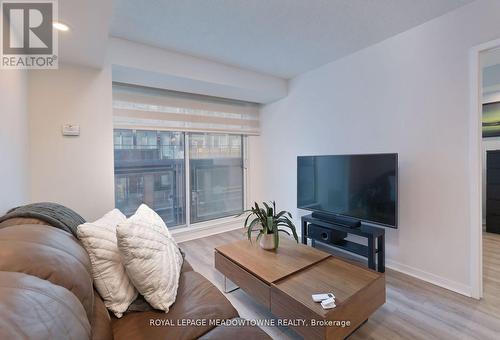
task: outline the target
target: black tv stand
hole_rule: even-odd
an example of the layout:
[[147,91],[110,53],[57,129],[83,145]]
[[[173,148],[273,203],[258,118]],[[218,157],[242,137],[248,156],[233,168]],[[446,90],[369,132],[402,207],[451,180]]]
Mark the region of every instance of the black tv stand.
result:
[[[316,241],[327,244],[335,248],[340,249],[368,258],[368,268],[381,272],[385,272],[385,229],[371,226],[360,223],[360,227],[353,227],[340,223],[335,222],[330,219],[325,220],[317,217],[317,213],[308,215],[302,217],[302,231],[301,240],[303,244],[307,244],[307,239],[311,238],[311,244],[314,248]],[[365,245],[345,239],[348,234],[358,235],[367,239],[369,245]]]
[[343,216],[329,214],[327,213],[318,212],[314,212],[311,214],[312,218],[313,218],[326,221],[345,226],[351,228],[359,228],[361,225],[361,220],[355,218]]

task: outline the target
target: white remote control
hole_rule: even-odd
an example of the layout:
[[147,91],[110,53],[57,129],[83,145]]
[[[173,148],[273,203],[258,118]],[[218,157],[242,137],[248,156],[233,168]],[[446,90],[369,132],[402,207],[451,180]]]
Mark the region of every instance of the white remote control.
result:
[[335,299],[334,298],[330,298],[325,300],[324,299],[321,303],[321,307],[322,305],[323,309],[331,309],[336,307],[335,303]]
[[335,296],[331,293],[327,293],[329,294],[313,294],[312,297],[313,301],[316,302],[323,302],[321,301],[325,300],[332,298],[335,299]]

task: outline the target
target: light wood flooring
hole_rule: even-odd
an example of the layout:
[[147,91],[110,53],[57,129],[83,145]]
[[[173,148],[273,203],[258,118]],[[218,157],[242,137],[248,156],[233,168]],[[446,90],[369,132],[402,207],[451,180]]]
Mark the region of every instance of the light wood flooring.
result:
[[[349,337],[349,339],[493,339],[500,340],[500,235],[484,233],[483,239],[484,259],[484,298],[478,301],[452,292],[390,269],[386,270],[387,302],[362,327]],[[181,247],[186,253],[187,260],[191,263],[194,269],[204,275],[222,291],[223,277],[214,267],[214,247],[245,238],[241,229],[228,232],[182,243]],[[268,319],[273,318],[272,314],[257,303],[243,291],[239,289],[226,295],[244,319]],[[288,328],[262,327],[273,339],[301,339],[298,335]]]

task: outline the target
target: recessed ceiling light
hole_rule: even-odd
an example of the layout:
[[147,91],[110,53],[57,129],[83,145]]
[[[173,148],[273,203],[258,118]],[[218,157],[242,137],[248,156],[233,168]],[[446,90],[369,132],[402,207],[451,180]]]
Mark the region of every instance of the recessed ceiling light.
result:
[[53,27],[58,30],[61,31],[67,31],[69,30],[69,26],[65,24],[60,22],[54,21],[53,23]]

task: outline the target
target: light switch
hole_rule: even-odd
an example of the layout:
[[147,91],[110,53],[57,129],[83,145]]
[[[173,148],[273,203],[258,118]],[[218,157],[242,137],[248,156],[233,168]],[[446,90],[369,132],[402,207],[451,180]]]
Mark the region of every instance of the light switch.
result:
[[62,132],[63,136],[79,136],[80,134],[80,126],[78,125],[68,124],[64,124],[62,127]]

